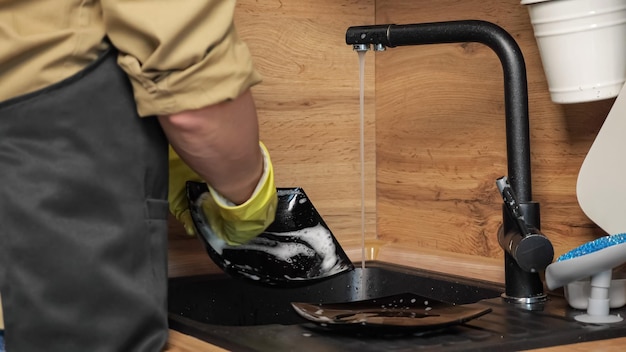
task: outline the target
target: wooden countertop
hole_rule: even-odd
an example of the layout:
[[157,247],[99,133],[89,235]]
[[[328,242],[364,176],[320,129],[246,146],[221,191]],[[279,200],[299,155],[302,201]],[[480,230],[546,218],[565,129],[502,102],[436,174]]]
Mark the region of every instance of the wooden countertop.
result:
[[[446,273],[459,274],[459,268],[463,268],[463,276],[494,282],[503,282],[504,275],[501,260],[446,252],[440,252],[409,247],[392,243],[385,243],[378,241],[366,241],[366,259],[372,259]],[[214,273],[220,271],[211,262],[198,240],[194,239],[170,241],[170,260],[169,273],[170,277],[174,277]],[[626,345],[626,337],[613,339],[579,343],[532,350],[536,352],[544,352],[623,351]],[[179,332],[171,330],[169,344],[165,352],[221,352],[226,350]],[[362,257],[361,243],[342,243],[344,249],[350,258],[357,263]]]
[[[626,344],[626,338],[615,339],[587,342],[532,350],[534,352],[585,352],[592,351],[596,352],[623,351]],[[218,352],[229,351],[210,344],[190,336],[171,330],[170,333],[169,347],[163,352]]]

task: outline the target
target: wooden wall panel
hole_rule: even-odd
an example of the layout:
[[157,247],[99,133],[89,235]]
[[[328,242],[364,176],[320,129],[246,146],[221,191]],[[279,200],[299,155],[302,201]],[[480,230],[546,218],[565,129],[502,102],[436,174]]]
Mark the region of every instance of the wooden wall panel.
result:
[[[358,63],[356,54],[344,44],[345,29],[350,26],[377,23],[410,23],[481,18],[496,23],[513,35],[524,53],[528,76],[534,201],[542,203],[542,230],[551,238],[557,255],[603,234],[582,212],[576,200],[575,189],[578,170],[613,102],[609,100],[584,104],[560,105],[551,103],[538,51],[526,10],[518,1],[450,0],[426,1],[422,0],[260,1],[240,0],[237,7],[236,20],[241,35],[249,44],[257,66],[266,80],[253,90],[258,103],[262,137],[272,152],[278,187],[302,186],[340,241],[355,248],[361,238],[358,91]],[[410,248],[445,257],[479,256],[485,260],[496,260],[503,255],[495,237],[501,222],[501,202],[494,180],[506,173],[502,68],[494,52],[482,44],[466,43],[394,48],[383,52],[366,54],[366,178],[367,238],[377,245],[393,243],[389,248]],[[192,241],[172,241],[171,252],[176,259],[169,268],[192,269],[198,267],[192,248],[197,250],[198,244]],[[172,221],[171,240],[180,239],[180,226]]]
[[[373,19],[374,1],[336,1],[326,0],[313,2],[304,0],[286,1],[240,1],[236,20],[240,33],[250,46],[258,68],[264,77],[264,82],[253,90],[257,99],[261,124],[261,136],[271,151],[276,173],[276,182],[279,187],[302,186],[339,240],[361,235],[360,139],[358,55],[345,43],[345,32],[349,25]],[[375,236],[375,230],[374,81],[374,61],[367,62],[366,123],[366,191],[367,229],[369,237]]]
[[[374,0],[291,0],[287,1],[271,0],[264,1],[240,0],[237,6],[235,20],[240,35],[247,43],[253,55],[256,66],[265,80],[253,88],[257,104],[261,126],[261,137],[270,151],[274,166],[276,183],[280,187],[300,186],[304,189],[339,241],[361,237],[360,136],[359,97],[359,71],[358,56],[345,42],[345,31],[351,25],[370,23],[374,21]],[[375,236],[375,223],[374,62],[373,58],[366,61],[366,181],[367,236],[371,238]],[[172,220],[171,240],[181,239],[182,228]]]
[[[466,43],[393,48],[376,55],[376,102],[377,208],[378,237],[383,241],[412,243],[430,249],[492,257],[502,257],[502,251],[497,244],[496,233],[501,221],[501,200],[494,182],[496,178],[506,174],[505,130],[502,69],[494,52],[483,44]],[[575,187],[579,168],[593,140],[612,104],[612,100],[584,104],[558,105],[551,102],[538,51],[526,10],[517,0],[495,1],[473,0],[377,0],[376,5],[376,23],[412,23],[469,19],[479,19],[494,22],[508,31],[520,45],[527,65],[531,131],[532,170],[534,199],[542,204],[542,229],[552,240],[557,255],[603,234],[581,211],[576,200]]]

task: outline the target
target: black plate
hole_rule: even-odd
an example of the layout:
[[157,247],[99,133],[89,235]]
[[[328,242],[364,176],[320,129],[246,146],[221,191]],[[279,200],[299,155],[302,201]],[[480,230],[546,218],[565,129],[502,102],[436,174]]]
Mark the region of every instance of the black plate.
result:
[[301,188],[278,188],[278,201],[275,221],[262,234],[243,245],[231,246],[215,235],[207,221],[198,200],[209,191],[205,183],[187,182],[187,195],[194,224],[211,259],[224,271],[234,277],[244,278],[260,284],[275,286],[290,286],[306,284],[316,280],[327,278],[343,272],[353,270],[353,265],[305,193]]
[[401,331],[432,330],[464,323],[468,321],[489,313],[492,309],[476,305],[456,305],[435,300],[411,293],[405,293],[373,299],[340,303],[321,304],[299,303],[292,303],[293,308],[303,317],[315,323],[321,328],[329,330],[347,330],[360,331],[369,330],[378,332],[387,331]]

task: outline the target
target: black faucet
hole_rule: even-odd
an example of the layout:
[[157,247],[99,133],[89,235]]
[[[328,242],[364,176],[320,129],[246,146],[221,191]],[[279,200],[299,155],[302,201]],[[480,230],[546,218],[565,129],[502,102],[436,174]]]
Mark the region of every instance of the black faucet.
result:
[[527,81],[525,64],[520,48],[510,34],[500,27],[490,22],[475,20],[440,22],[397,25],[392,24],[349,27],[346,33],[346,42],[358,51],[364,51],[373,46],[375,50],[381,51],[388,47],[450,43],[475,42],[485,44],[497,54],[503,66],[508,176],[510,187],[516,196],[517,206],[528,228],[534,229],[530,235],[520,231],[519,220],[513,216],[506,203],[503,207],[503,224],[498,235],[500,246],[504,249],[505,267],[505,292],[503,296],[507,302],[530,306],[545,301],[546,297],[539,274],[553,259],[553,248],[548,239],[539,232],[540,226],[539,203],[532,201]]

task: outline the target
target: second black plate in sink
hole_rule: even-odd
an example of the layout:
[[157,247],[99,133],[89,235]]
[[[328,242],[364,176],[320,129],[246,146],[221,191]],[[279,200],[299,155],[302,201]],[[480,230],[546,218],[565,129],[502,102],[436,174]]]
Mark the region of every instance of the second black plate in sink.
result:
[[463,323],[489,313],[492,309],[474,305],[456,305],[447,303],[410,293],[405,293],[372,299],[339,303],[320,304],[300,303],[291,303],[298,314],[325,329],[353,330],[357,331],[366,330],[396,330],[400,331],[411,330],[431,330]]

